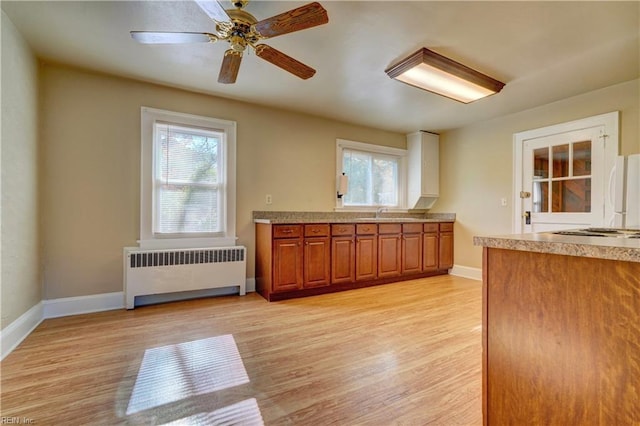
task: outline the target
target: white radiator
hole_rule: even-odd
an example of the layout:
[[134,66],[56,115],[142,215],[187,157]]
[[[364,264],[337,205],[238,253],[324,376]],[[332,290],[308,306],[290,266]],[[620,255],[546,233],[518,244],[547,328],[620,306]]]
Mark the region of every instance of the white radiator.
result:
[[136,248],[124,248],[124,283],[125,305],[126,309],[133,309],[135,296],[139,296],[238,286],[240,295],[246,295],[246,248],[242,246],[191,249],[161,250],[143,250]]

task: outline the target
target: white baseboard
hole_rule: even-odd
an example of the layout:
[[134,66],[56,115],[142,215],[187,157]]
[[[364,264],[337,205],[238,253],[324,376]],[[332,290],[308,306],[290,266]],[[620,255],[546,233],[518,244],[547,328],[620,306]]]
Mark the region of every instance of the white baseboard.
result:
[[456,276],[467,278],[475,280],[482,281],[482,268],[475,268],[458,265],[454,265],[454,266],[449,273]]
[[[119,309],[124,309],[124,292],[119,292],[92,295],[44,300],[30,309],[4,329],[0,331],[0,346],[1,356],[0,360],[13,351],[44,319],[97,312]],[[255,278],[246,278],[246,292],[255,292]]]
[[84,296],[73,297],[45,300],[43,301],[44,309],[44,318],[54,318],[73,315],[97,312],[124,308],[124,292],[115,292],[113,293],[108,293]]
[[1,360],[3,359],[17,347],[43,320],[43,303],[40,302],[34,306],[2,330],[0,333]]

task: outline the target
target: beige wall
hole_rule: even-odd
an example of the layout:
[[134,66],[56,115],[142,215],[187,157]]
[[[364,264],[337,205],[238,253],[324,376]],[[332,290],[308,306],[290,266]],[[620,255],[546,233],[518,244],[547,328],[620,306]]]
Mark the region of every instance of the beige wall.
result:
[[[640,153],[640,113],[639,109],[640,89],[640,80],[634,80],[515,114],[448,132],[441,135],[440,144],[440,189],[441,197],[432,211],[454,212],[458,215],[455,230],[455,264],[475,268],[481,268],[482,248],[473,246],[472,239],[474,235],[511,234],[513,199],[512,176],[513,134],[519,132],[619,110],[621,114],[620,131],[621,139],[620,154]],[[507,207],[500,207],[500,200],[504,196],[509,200]]]
[[[335,205],[335,140],[340,138],[405,148],[405,135],[355,126],[319,118],[103,75],[55,65],[46,65],[41,68],[42,99],[43,185],[43,237],[45,245],[45,299],[50,299],[122,291],[122,247],[136,245],[139,234],[140,107],[144,106],[237,121],[237,232],[239,243],[248,247],[248,277],[254,277],[254,226],[251,219],[253,210],[297,210],[330,211]],[[267,192],[273,196],[273,204],[268,206],[264,203]]]
[[0,153],[1,187],[1,241],[0,246],[1,328],[3,329],[42,300],[40,248],[38,218],[38,136],[37,132],[38,106],[37,61],[26,43],[3,11],[1,21],[2,58],[1,145]]
[[[139,235],[140,109],[141,105],[237,121],[238,125],[237,228],[239,243],[249,247],[248,277],[253,277],[254,237],[251,215],[252,210],[330,210],[334,207],[335,138],[342,138],[404,148],[405,136],[328,120],[55,65],[40,66],[41,197],[44,295],[40,289],[38,268],[27,269],[18,263],[6,269],[7,255],[3,249],[3,327],[40,300],[122,291],[122,247],[134,245]],[[473,235],[511,232],[512,134],[521,131],[615,110],[622,110],[622,154],[639,152],[638,80],[443,134],[441,138],[441,195],[434,211],[457,212],[455,264],[480,268],[482,252],[470,242]],[[37,131],[35,60],[13,28],[7,29],[3,15],[3,77],[19,80],[10,109],[20,115],[6,126],[5,105],[10,105],[3,84],[2,173],[2,248],[24,244],[20,258],[38,257],[38,219],[28,211],[37,211]],[[24,199],[18,216],[5,208],[8,194]],[[8,172],[20,167],[20,183],[4,179]],[[21,153],[6,148],[8,140],[20,140]],[[273,194],[273,205],[264,205],[264,195]],[[17,193],[5,190],[9,184],[21,185]],[[18,58],[7,65],[5,58],[9,51]],[[508,208],[498,206],[502,196],[510,200]],[[11,289],[7,284],[7,278],[17,284]]]

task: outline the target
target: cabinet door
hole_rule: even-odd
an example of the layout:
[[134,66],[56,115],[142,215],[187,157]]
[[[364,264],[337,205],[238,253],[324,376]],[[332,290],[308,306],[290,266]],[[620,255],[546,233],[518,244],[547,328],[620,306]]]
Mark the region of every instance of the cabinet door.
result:
[[422,234],[418,233],[416,234],[403,234],[402,241],[402,274],[418,273],[422,271],[422,258],[423,242]]
[[326,237],[319,237],[317,238],[306,238],[304,242],[304,286],[305,288],[329,285],[330,279],[330,238]]
[[377,237],[374,235],[368,235],[364,236],[356,236],[356,280],[368,280],[375,279],[377,274],[377,242],[376,244]]
[[423,271],[432,271],[438,269],[438,251],[439,253],[438,234],[436,233],[425,233],[423,236]]
[[453,267],[453,232],[442,232],[439,236],[439,254],[438,269],[449,269]]
[[273,243],[273,292],[295,290],[302,288],[303,278],[302,273],[303,267],[302,263],[303,255],[303,250],[300,238],[293,239],[275,239]]
[[380,278],[398,276],[401,274],[401,235],[397,234],[378,235],[378,277]]
[[334,284],[355,281],[355,244],[353,236],[349,236],[345,237],[332,237],[331,262],[331,283]]

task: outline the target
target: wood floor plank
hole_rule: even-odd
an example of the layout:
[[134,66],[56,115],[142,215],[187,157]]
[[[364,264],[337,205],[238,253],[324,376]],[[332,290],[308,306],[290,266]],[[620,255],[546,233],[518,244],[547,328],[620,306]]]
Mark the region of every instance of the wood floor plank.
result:
[[[216,419],[242,417],[252,424],[261,418],[268,425],[383,425],[396,424],[481,425],[481,283],[453,276],[440,276],[324,295],[269,303],[256,294],[204,299],[46,320],[17,348],[1,362],[1,415],[32,419],[37,425],[74,424],[167,424],[173,421],[200,419],[203,424],[214,423]],[[250,381],[214,391],[196,391],[203,379],[194,373],[192,355],[180,352],[185,343],[202,341],[231,334]],[[176,364],[166,361],[156,369],[176,368],[176,386],[187,386],[188,394],[128,413],[145,354],[162,347],[176,356]]]

